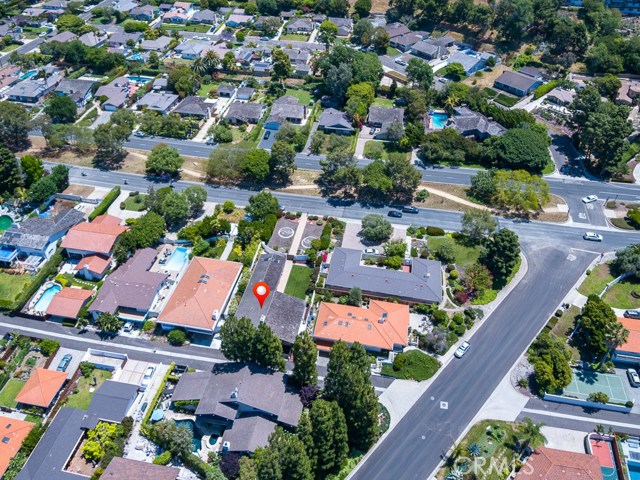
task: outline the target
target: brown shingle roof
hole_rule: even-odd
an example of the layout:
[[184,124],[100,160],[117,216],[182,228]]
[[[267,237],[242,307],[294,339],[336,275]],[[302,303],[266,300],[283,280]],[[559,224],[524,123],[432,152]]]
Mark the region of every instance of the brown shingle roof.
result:
[[118,457],[114,457],[100,478],[112,480],[128,480],[132,479],[141,480],[176,480],[179,473],[179,469],[138,461]]
[[78,314],[84,305],[92,295],[94,291],[76,288],[65,287],[53,297],[46,311],[47,314],[50,315],[68,318],[75,318]]
[[15,419],[0,415],[0,478],[3,476],[11,460],[19,450],[24,440],[33,427],[33,423]]
[[67,377],[67,373],[40,368],[36,368],[15,399],[19,403],[41,407],[48,408],[54,398],[62,387]]
[[63,240],[61,246],[64,248],[104,254],[109,255],[119,235],[129,228],[120,225],[120,219],[107,215],[97,217],[91,222],[86,222],[78,224],[71,228]]
[[548,448],[544,447],[540,447],[534,451],[527,461],[526,466],[521,469],[514,479],[519,480],[602,480],[603,476],[599,463],[596,457],[592,455]]

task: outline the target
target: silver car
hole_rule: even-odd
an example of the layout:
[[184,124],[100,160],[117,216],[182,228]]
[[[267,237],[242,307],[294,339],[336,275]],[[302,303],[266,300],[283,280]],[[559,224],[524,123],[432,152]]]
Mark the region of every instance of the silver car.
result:
[[465,341],[457,348],[454,354],[455,358],[460,358],[466,354],[470,347],[469,343]]

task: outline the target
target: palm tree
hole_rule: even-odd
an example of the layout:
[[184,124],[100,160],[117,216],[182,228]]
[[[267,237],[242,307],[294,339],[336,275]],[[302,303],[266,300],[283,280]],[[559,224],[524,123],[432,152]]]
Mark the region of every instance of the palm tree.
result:
[[530,446],[534,448],[542,444],[546,443],[547,439],[541,431],[541,430],[544,425],[542,422],[536,423],[529,417],[525,417],[519,429],[521,434],[525,435],[524,436],[525,447]]
[[202,74],[206,72],[207,68],[206,64],[202,58],[196,58],[193,62],[191,66],[192,70],[196,73],[198,74]]
[[445,478],[445,480],[463,480],[464,474],[464,472],[459,468],[452,468]]
[[445,111],[451,116],[454,112],[455,107],[459,104],[460,100],[460,95],[456,93],[452,93],[446,98],[445,103]]
[[104,332],[110,333],[114,333],[118,332],[121,327],[123,322],[115,315],[107,313],[101,313],[97,318],[94,323],[97,328]]
[[27,200],[28,193],[27,189],[26,189],[22,187],[17,187],[15,190],[14,194],[16,198],[15,197],[14,207],[17,207],[17,205],[22,203]]
[[473,457],[477,457],[481,455],[482,451],[480,446],[476,443],[471,443],[467,449],[468,453]]
[[210,72],[214,70],[218,67],[220,63],[220,59],[216,52],[212,50],[208,50],[205,54],[204,58],[204,62],[208,72]]

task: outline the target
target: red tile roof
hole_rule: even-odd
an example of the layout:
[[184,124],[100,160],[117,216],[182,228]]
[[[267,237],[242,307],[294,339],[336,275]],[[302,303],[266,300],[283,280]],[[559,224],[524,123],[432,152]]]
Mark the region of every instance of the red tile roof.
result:
[[629,332],[629,336],[627,342],[619,346],[616,350],[639,354],[640,354],[640,320],[636,319],[625,318],[619,317],[618,322],[622,324]]
[[46,311],[46,314],[60,317],[71,318],[75,318],[82,308],[92,295],[94,291],[76,288],[65,287],[53,297]]
[[48,408],[55,397],[62,387],[67,377],[67,373],[40,368],[36,368],[15,399],[19,403],[36,406],[44,408]]
[[79,271],[85,268],[89,271],[96,274],[100,275],[104,274],[109,266],[111,261],[111,257],[106,258],[102,256],[98,255],[89,255],[82,258],[82,259],[78,264],[76,270]]
[[571,452],[543,447],[539,447],[530,457],[514,479],[516,480],[604,480],[599,462],[595,456],[583,453]]
[[392,350],[395,345],[407,346],[407,342],[409,322],[409,307],[405,305],[381,301],[371,300],[370,304],[368,309],[324,302],[320,306],[314,332],[314,338],[320,341],[321,345],[328,341],[333,342],[342,340],[348,343],[358,342],[365,346],[388,350]]
[[0,479],[4,474],[11,459],[17,453],[26,437],[33,427],[34,423],[19,420],[0,415]]
[[92,222],[83,222],[72,227],[64,238],[61,245],[64,248],[109,255],[119,235],[128,229],[128,227],[120,225],[121,219],[108,215],[97,216]]
[[226,302],[234,287],[242,268],[240,263],[200,257],[194,257],[188,267],[158,319],[159,323],[164,323],[207,330],[213,330],[216,322],[212,316],[216,311],[221,315]]

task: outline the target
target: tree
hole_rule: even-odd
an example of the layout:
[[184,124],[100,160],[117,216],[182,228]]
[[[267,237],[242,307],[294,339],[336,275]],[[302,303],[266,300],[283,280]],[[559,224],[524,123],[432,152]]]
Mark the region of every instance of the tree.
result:
[[91,25],[86,23],[83,19],[78,16],[68,13],[66,13],[58,17],[56,24],[58,32],[69,31],[79,36],[92,31],[95,30]]
[[512,231],[505,228],[493,234],[487,241],[485,245],[485,249],[480,258],[480,262],[489,268],[495,277],[503,279],[508,277],[512,272],[519,259],[520,251],[520,246],[518,236]]
[[47,103],[47,105],[44,110],[47,115],[52,119],[53,123],[74,123],[77,112],[77,104],[68,96],[61,96],[55,95]]
[[543,171],[550,159],[549,148],[550,140],[547,134],[532,128],[515,128],[508,130],[504,135],[491,137],[483,145],[483,156],[490,165],[501,168],[518,169],[525,170],[531,173],[539,173]]
[[534,18],[533,0],[502,0],[497,4],[496,13],[496,18],[494,23],[503,39],[509,42],[520,39],[533,22]]
[[282,82],[293,74],[293,69],[290,58],[287,55],[281,48],[275,48],[272,53],[272,66],[271,77],[274,81],[278,82]]
[[609,397],[606,393],[602,392],[594,392],[588,395],[587,401],[596,403],[607,404],[609,401]]
[[69,168],[65,165],[57,165],[52,168],[50,175],[55,184],[57,192],[61,192],[66,189],[69,185],[68,177],[69,173]]
[[221,347],[222,353],[229,359],[233,361],[250,361],[253,356],[253,345],[256,334],[256,330],[248,317],[237,318],[232,316],[227,319],[220,329]]
[[433,83],[434,75],[432,68],[428,63],[416,57],[409,59],[406,69],[407,76],[413,83],[425,91],[429,89]]
[[207,198],[207,193],[205,188],[201,186],[194,185],[188,187],[181,193],[186,199],[189,205],[189,215],[192,217],[196,217],[202,211],[205,202]]
[[59,347],[59,342],[55,340],[49,339],[42,339],[39,344],[39,348],[41,352],[44,356],[48,357],[56,351]]
[[259,182],[264,180],[270,174],[270,155],[265,149],[253,149],[247,154],[241,167],[244,176],[250,180]]
[[349,305],[356,306],[360,306],[362,302],[362,291],[360,287],[353,287],[349,290],[348,294],[348,298],[347,302]]
[[313,475],[310,461],[306,452],[304,443],[296,435],[285,432],[281,427],[276,427],[275,432],[270,436],[268,447],[257,449],[254,455],[256,466],[257,480],[313,480]]
[[324,42],[327,49],[332,45],[336,38],[338,33],[338,27],[334,23],[327,19],[321,23],[319,30],[319,35],[320,39]]
[[172,329],[167,336],[167,339],[170,344],[174,346],[182,346],[187,340],[187,335],[185,331],[181,329]]
[[627,274],[637,278],[640,277],[640,244],[634,244],[617,251],[616,252],[615,260],[612,262],[612,266],[617,275]]
[[380,242],[389,239],[394,230],[391,223],[378,214],[367,214],[362,220],[362,233],[365,239],[372,242]]
[[177,225],[186,221],[189,216],[190,210],[189,200],[182,194],[172,190],[165,195],[160,206],[161,213],[168,225]]
[[248,204],[246,208],[246,212],[256,219],[262,219],[267,217],[268,214],[277,214],[279,207],[278,199],[268,192],[261,192],[249,197]]
[[163,175],[165,174],[173,176],[177,175],[184,162],[177,149],[170,147],[164,143],[159,143],[154,146],[147,158],[146,163],[146,173],[152,175]]
[[11,102],[4,102],[3,107],[0,111],[0,144],[13,151],[18,151],[26,148],[31,144],[28,135],[30,127],[30,115],[24,106]]
[[367,113],[375,98],[375,92],[373,87],[368,83],[360,83],[349,86],[346,93],[347,101],[345,109],[349,115],[357,121],[362,120],[366,117]]
[[404,136],[404,127],[402,121],[394,121],[389,124],[385,132],[385,137],[388,141],[396,143]]
[[628,337],[629,333],[622,324],[617,321],[617,317],[615,313],[608,304],[597,295],[590,295],[582,311],[580,319],[580,333],[584,340],[585,345],[594,358],[600,357],[606,354],[618,345],[625,342]]
[[496,192],[496,187],[494,175],[495,175],[495,171],[491,170],[486,171],[481,169],[478,173],[471,178],[471,186],[469,190],[470,195],[475,198],[484,202],[490,202]]
[[44,167],[42,161],[38,158],[32,155],[26,155],[20,158],[20,167],[22,172],[24,176],[24,184],[27,189],[34,183],[40,179],[44,174]]
[[169,72],[167,80],[168,86],[178,94],[184,97],[185,96],[194,94],[200,87],[202,80],[201,76],[189,67],[187,65],[175,68]]
[[18,162],[14,154],[7,148],[0,147],[0,177],[2,180],[0,183],[0,196],[4,198],[12,195],[17,187],[21,185],[21,181]]
[[593,77],[592,82],[596,87],[602,96],[607,98],[611,101],[615,101],[619,90],[621,86],[621,81],[613,74],[608,73],[601,77]]
[[327,90],[338,102],[342,103],[349,87],[352,82],[353,75],[350,67],[346,64],[339,64],[339,66],[332,65],[326,70],[326,74],[324,76],[324,82]]
[[455,82],[459,82],[463,80],[466,75],[466,71],[464,67],[461,63],[457,62],[453,62],[447,66],[445,71],[446,73],[446,77]]
[[253,358],[256,363],[270,369],[284,371],[286,364],[285,360],[282,356],[282,344],[279,338],[275,335],[270,327],[266,323],[262,322],[258,325],[253,341]]
[[397,256],[402,257],[405,255],[407,246],[406,242],[401,238],[390,240],[383,245],[384,254],[389,257]]
[[497,204],[507,208],[511,208],[523,211],[540,209],[550,200],[548,183],[539,176],[531,175],[527,172],[523,170],[516,170],[512,171],[500,170],[495,173],[494,178],[496,191],[493,198]]
[[54,178],[53,180],[49,174],[49,176],[43,177],[34,183],[30,188],[28,193],[28,197],[29,201],[40,204],[46,202],[53,194],[58,193]]
[[231,143],[233,140],[233,134],[230,128],[226,125],[222,124],[215,125],[212,130],[215,143]]
[[293,145],[284,142],[277,139],[273,144],[271,149],[270,164],[270,172],[274,179],[279,182],[286,182],[295,169],[296,169],[295,158],[296,153]]
[[390,39],[389,35],[386,30],[382,27],[375,27],[371,33],[369,41],[370,45],[372,45],[377,53],[385,53],[390,44]]
[[529,417],[525,417],[522,423],[519,427],[519,431],[524,437],[526,446],[531,446],[532,450],[548,441],[542,432],[542,428],[544,425],[542,422],[536,423]]
[[236,68],[236,60],[233,52],[228,51],[230,52],[226,52],[222,60],[221,64],[223,69],[227,71],[234,71]]
[[346,460],[348,452],[348,440],[346,420],[343,411],[336,402],[319,399],[313,403],[309,412],[310,430],[312,449],[309,455],[313,460],[316,466],[317,478],[324,478],[328,475],[337,471],[341,468]]
[[355,44],[359,44],[365,46],[369,46],[369,41],[374,28],[371,22],[367,19],[361,17],[355,24],[353,28],[351,39]]
[[316,385],[318,373],[316,368],[317,354],[317,348],[311,336],[305,331],[296,336],[292,349],[294,364],[292,378],[296,385],[301,386]]
[[461,232],[475,240],[478,240],[491,235],[499,223],[493,218],[488,210],[471,209],[466,211],[463,215],[462,220],[462,228]]
[[101,312],[95,320],[94,324],[98,329],[104,332],[113,334],[118,332],[122,328],[123,323],[117,316],[106,312]]
[[95,160],[99,165],[107,167],[118,162],[124,158],[124,154],[123,145],[131,133],[130,129],[124,126],[119,126],[109,123],[99,125],[94,131],[94,139],[96,146],[96,155]]
[[449,264],[454,263],[456,258],[455,251],[455,247],[453,241],[447,240],[437,247],[435,254],[438,259],[443,263]]
[[245,41],[246,36],[244,32],[240,31],[239,31],[237,32],[236,33],[236,39],[238,43],[241,43]]
[[422,175],[413,165],[404,153],[391,153],[388,160],[385,164],[385,170],[388,177],[392,179],[393,191],[395,196],[403,199],[410,199],[419,185],[422,179]]
[[192,443],[193,433],[186,427],[177,424],[172,420],[163,420],[153,425],[152,430],[151,437],[154,441],[170,451],[173,456],[183,459],[192,454]]
[[110,122],[115,125],[122,126],[126,128],[131,131],[134,129],[137,124],[138,119],[136,114],[132,110],[126,109],[120,109],[112,113],[110,118]]
[[354,7],[355,11],[361,19],[367,18],[372,7],[372,3],[371,0],[356,0]]
[[487,267],[479,263],[475,263],[466,269],[465,274],[462,281],[465,287],[474,293],[480,295],[487,290],[491,289],[493,281],[493,277]]

